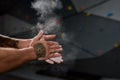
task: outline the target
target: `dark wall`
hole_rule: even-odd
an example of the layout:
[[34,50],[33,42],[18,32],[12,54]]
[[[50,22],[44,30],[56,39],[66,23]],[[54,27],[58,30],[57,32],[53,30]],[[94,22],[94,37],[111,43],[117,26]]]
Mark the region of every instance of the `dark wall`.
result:
[[[115,77],[120,78],[119,76],[120,70],[120,58],[119,52],[120,54],[120,48],[115,48],[114,45],[115,44],[117,43],[119,46],[120,40],[120,22],[108,19],[101,17],[100,17],[93,15],[88,17],[87,15],[86,17],[84,13],[77,15],[72,17],[65,20],[64,23],[65,26],[63,28],[66,33],[70,36],[74,35],[73,39],[71,39],[71,41],[79,46],[81,45],[82,47],[79,49],[77,50],[83,50],[81,51],[86,52],[82,49],[85,49],[89,51],[88,53],[91,52],[97,56],[99,57],[87,59],[80,59],[81,56],[86,54],[87,53],[81,54],[83,53],[78,53],[77,59],[76,57],[75,64],[73,66],[73,71],[79,72],[83,72],[91,74],[99,75],[105,77]],[[74,52],[73,54],[75,54]]]
[[64,26],[62,26],[64,31],[65,32],[70,36],[68,37],[72,36],[72,39],[70,41],[74,43],[80,45],[78,46],[82,46],[82,48],[84,48],[90,51],[98,56],[103,54],[113,48],[115,44],[119,44],[120,42],[120,22],[112,20],[97,16],[93,15],[89,16],[90,17],[86,16],[83,12],[83,14],[76,15],[70,18],[64,20]]
[[4,25],[3,16],[1,16],[0,19],[0,33],[3,33],[3,29]]

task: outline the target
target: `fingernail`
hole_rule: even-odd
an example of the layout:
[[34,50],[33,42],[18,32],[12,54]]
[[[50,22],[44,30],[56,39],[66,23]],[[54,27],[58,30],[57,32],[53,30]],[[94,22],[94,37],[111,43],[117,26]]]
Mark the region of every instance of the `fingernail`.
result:
[[58,47],[63,47],[61,45]]
[[60,48],[61,52],[63,49],[64,48]]
[[60,61],[63,62],[63,60]]

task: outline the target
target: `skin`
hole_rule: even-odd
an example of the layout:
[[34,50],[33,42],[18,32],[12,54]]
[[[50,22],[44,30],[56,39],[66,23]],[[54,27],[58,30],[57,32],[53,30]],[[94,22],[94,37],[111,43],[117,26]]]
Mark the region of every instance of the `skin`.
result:
[[9,38],[10,37],[7,37],[0,35],[0,47],[9,47],[18,48],[17,44],[18,46],[18,40],[14,40]]
[[[5,72],[10,71],[17,68],[30,61],[35,60],[36,56],[34,52],[34,49],[31,47],[22,49],[8,48],[0,48],[0,73],[4,73]],[[28,54],[25,53],[29,53],[29,57]]]
[[[63,62],[62,55],[61,57],[60,53],[58,53],[62,51],[62,47],[57,42],[49,41],[50,40],[56,37],[54,36],[56,35],[43,35],[43,34],[42,30],[38,35],[31,39],[17,39],[8,37],[1,35],[0,36],[0,42],[1,40],[0,45],[0,73],[2,73],[10,70],[15,69],[30,61],[38,59],[39,60],[43,60],[51,64],[54,64],[54,62],[59,63]],[[36,54],[34,47],[34,45],[38,44],[39,43],[43,45],[42,50],[44,46],[45,53],[44,51],[44,54],[45,54],[44,58],[39,58]],[[53,58],[58,58],[59,56],[59,60],[58,61],[50,59]],[[39,51],[42,53],[43,53],[43,52]]]

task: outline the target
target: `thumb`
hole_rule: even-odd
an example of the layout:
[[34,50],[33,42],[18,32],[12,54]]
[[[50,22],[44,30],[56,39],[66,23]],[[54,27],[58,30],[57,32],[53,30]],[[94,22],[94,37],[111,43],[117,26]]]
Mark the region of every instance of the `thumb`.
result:
[[45,40],[51,40],[55,38],[57,36],[55,35],[46,35],[44,36]]
[[42,38],[43,34],[43,30],[41,30],[35,37],[36,40],[40,40]]

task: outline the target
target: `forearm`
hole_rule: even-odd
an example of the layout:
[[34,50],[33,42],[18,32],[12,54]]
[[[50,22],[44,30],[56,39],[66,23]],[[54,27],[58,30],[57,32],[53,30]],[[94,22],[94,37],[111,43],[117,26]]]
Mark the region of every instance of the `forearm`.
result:
[[0,35],[0,47],[7,47],[18,48],[17,44],[18,46],[18,40],[15,40],[11,38],[6,36]]
[[0,47],[8,47],[15,48],[19,48],[19,49],[28,47],[31,41],[31,39],[17,39],[5,36],[1,35],[0,36]]
[[30,61],[36,59],[36,55],[34,54],[34,50],[31,46],[31,48],[18,49],[8,48],[0,48],[0,73],[2,73],[16,68],[24,64],[25,63]]
[[19,49],[24,48],[26,48],[30,46],[31,39],[16,39],[18,42],[17,46]]

